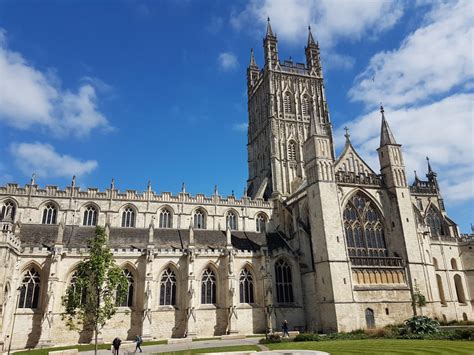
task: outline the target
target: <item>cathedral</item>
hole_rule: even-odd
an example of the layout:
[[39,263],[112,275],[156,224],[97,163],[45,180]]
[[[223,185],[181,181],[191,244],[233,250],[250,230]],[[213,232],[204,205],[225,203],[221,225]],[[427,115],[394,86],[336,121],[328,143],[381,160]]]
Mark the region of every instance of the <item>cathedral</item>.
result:
[[[95,232],[95,225],[104,227],[117,264],[121,267],[128,281],[128,290],[116,313],[101,331],[100,338],[109,343],[115,336],[130,340],[140,333],[146,339],[197,337],[231,334],[253,334],[280,329],[282,322],[287,319],[291,330],[327,333],[377,327],[402,322],[417,312],[437,319],[442,322],[472,320],[474,316],[474,237],[460,234],[457,224],[447,215],[435,172],[428,161],[426,180],[416,177],[413,183],[407,182],[402,148],[389,127],[390,113],[380,109],[379,172],[374,171],[354,149],[348,131],[342,153],[336,157],[333,133],[325,91],[319,46],[309,30],[306,48],[306,64],[279,60],[277,38],[269,23],[263,40],[264,60],[260,69],[252,50],[247,73],[248,109],[248,187],[241,198],[220,196],[217,187],[211,196],[188,194],[184,185],[179,193],[154,192],[150,184],[143,193],[134,190],[118,191],[113,182],[103,191],[96,188],[80,189],[74,179],[64,190],[55,186],[38,187],[34,177],[24,186],[12,183],[0,187],[0,344],[3,350],[91,342],[89,330],[73,331],[68,329],[62,317],[62,299],[80,261],[87,257],[87,241]],[[414,295],[419,292],[426,296],[427,304],[423,308],[413,307]]]

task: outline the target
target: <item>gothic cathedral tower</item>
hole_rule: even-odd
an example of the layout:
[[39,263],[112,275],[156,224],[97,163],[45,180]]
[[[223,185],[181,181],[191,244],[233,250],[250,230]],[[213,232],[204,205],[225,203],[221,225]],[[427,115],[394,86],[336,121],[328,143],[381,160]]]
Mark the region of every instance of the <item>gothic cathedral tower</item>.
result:
[[289,195],[299,187],[305,176],[303,152],[303,144],[309,135],[310,120],[315,121],[315,129],[328,137],[328,154],[334,158],[330,120],[324,90],[323,78],[319,54],[319,47],[309,30],[308,41],[305,51],[307,64],[295,63],[290,59],[280,63],[278,55],[277,38],[268,22],[266,35],[263,42],[265,62],[262,70],[257,66],[252,49],[249,67],[247,71],[249,128],[248,126],[248,164],[249,170],[248,193],[252,198],[261,197],[265,198]]

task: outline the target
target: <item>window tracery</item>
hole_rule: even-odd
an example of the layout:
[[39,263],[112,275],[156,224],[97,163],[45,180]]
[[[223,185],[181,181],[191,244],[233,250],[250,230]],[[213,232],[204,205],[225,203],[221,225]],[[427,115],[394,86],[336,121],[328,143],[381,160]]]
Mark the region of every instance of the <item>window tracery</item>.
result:
[[226,216],[226,225],[232,230],[236,230],[238,229],[237,216],[233,211],[229,211]]
[[40,287],[41,285],[39,272],[33,267],[26,271],[24,275],[20,289],[18,308],[29,308],[33,309],[38,308],[40,293]]
[[294,302],[291,267],[285,260],[281,259],[275,263],[275,272],[276,284],[277,298],[277,302],[282,303],[290,303]]
[[257,215],[256,222],[256,231],[260,233],[265,232],[266,228],[266,224],[267,220],[265,215],[262,213],[261,213]]
[[122,213],[122,227],[132,228],[135,227],[135,212],[133,208],[129,206],[127,207],[126,207]]
[[175,273],[171,268],[167,268],[163,273],[161,277],[160,286],[160,305],[176,305],[176,286],[177,282]]
[[3,203],[3,204],[0,211],[0,221],[4,219],[6,217],[10,215],[12,220],[14,220],[16,211],[16,207],[15,203],[9,200],[8,200]]
[[383,257],[388,256],[388,253],[385,241],[384,232],[381,215],[371,200],[361,194],[356,194],[347,204],[344,210],[343,217],[348,251],[350,256],[364,256]]
[[160,213],[159,222],[159,227],[162,228],[171,228],[172,226],[172,215],[171,213],[167,208],[163,208]]
[[201,209],[199,209],[194,212],[193,221],[195,230],[196,229],[205,229],[206,227],[206,216],[205,212]]
[[89,206],[88,205],[84,211],[83,221],[83,225],[85,226],[96,226],[97,224],[98,211],[97,210],[94,206],[90,205]]
[[208,267],[204,272],[202,276],[201,287],[201,304],[216,304],[216,292],[217,294],[216,278],[215,274],[213,270]]
[[291,96],[289,92],[286,92],[284,95],[283,103],[284,105],[284,112],[287,113],[291,113],[292,111],[292,103]]
[[133,305],[134,283],[134,279],[133,275],[131,271],[127,269],[126,268],[123,272],[123,273],[127,280],[127,284],[126,289],[120,288],[122,287],[117,288],[116,306],[121,307],[132,307]]
[[296,161],[296,145],[294,141],[290,141],[288,145],[288,160],[295,161]]
[[56,206],[50,203],[51,204],[47,204],[43,211],[42,224],[56,224],[57,216],[57,210]]
[[245,268],[240,272],[239,283],[240,299],[240,303],[254,303],[254,294],[253,277],[249,269]]
[[432,206],[431,205],[428,211],[427,210],[426,219],[425,217],[426,224],[430,229],[432,236],[434,236],[445,235],[441,217],[439,211],[438,211]]

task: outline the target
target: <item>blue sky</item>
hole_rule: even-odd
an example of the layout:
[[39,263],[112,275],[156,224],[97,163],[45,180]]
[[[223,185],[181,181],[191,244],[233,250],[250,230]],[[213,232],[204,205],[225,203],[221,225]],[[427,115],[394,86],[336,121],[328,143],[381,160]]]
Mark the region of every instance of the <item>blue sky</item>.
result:
[[468,1],[431,2],[427,1],[312,1],[308,0],[194,1],[0,1],[0,142],[0,183],[15,182],[24,185],[35,171],[39,185],[68,185],[74,173],[82,187],[107,188],[113,176],[119,189],[145,190],[149,179],[155,191],[179,191],[184,181],[189,192],[211,194],[216,183],[222,195],[241,195],[247,178],[246,130],[247,109],[245,72],[251,47],[255,48],[257,62],[262,66],[262,40],[268,15],[278,37],[280,58],[303,62],[309,24],[322,49],[327,97],[339,152],[343,141],[342,126],[350,126],[352,142],[374,170],[379,171],[375,150],[379,138],[380,116],[376,107],[383,101],[388,120],[398,142],[403,145],[409,180],[416,169],[420,177],[425,174],[425,156],[429,155],[440,180],[448,211],[466,233],[473,218],[474,204],[473,81],[474,75],[472,49],[474,5]]

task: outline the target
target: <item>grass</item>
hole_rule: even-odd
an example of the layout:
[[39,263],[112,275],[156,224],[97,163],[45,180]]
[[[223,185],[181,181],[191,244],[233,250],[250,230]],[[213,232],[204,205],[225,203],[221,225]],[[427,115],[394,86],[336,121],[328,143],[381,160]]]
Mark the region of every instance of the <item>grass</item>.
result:
[[192,341],[194,342],[205,341],[216,340],[220,340],[220,337],[209,337],[205,338],[193,338]]
[[216,347],[212,348],[194,349],[187,350],[174,352],[168,352],[158,353],[161,355],[187,355],[201,353],[213,353],[222,352],[245,351],[260,351],[259,347],[252,345],[245,345],[241,346],[236,346]]
[[474,342],[468,341],[428,340],[408,340],[386,339],[368,339],[366,340],[344,340],[311,342],[290,342],[266,344],[266,346],[272,350],[296,349],[301,350],[316,350],[328,352],[332,355],[360,354],[369,355],[394,355],[399,354],[408,355],[443,355],[447,354],[452,355],[470,355],[474,354]]

